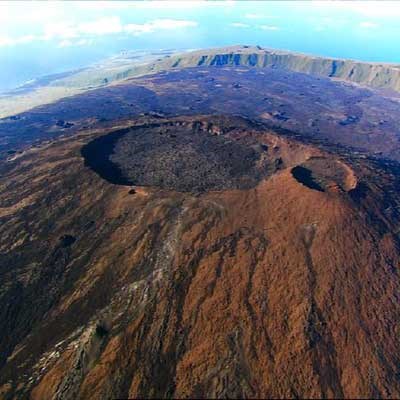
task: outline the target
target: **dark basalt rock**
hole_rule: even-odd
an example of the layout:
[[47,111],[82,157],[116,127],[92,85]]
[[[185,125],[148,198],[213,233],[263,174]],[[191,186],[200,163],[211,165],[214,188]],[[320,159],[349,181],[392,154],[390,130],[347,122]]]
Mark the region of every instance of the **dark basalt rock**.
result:
[[74,236],[66,234],[61,237],[60,238],[60,243],[61,247],[68,247],[75,243],[76,239]]
[[358,116],[350,115],[346,117],[346,119],[339,122],[340,125],[343,126],[344,126],[357,123],[360,119]]
[[108,334],[108,330],[107,329],[104,325],[99,323],[96,326],[95,332],[98,337],[103,337],[107,335]]
[[66,128],[66,129],[71,127],[75,125],[74,124],[70,122],[67,122],[63,120],[57,120],[56,125],[57,126],[61,128]]
[[82,152],[86,164],[105,179],[115,184],[134,186],[152,186],[185,192],[201,192],[211,190],[223,190],[235,188],[247,188],[255,186],[268,172],[275,165],[266,165],[256,166],[261,154],[265,149],[260,147],[255,148],[244,140],[234,140],[228,136],[229,127],[217,126],[213,123],[196,120],[191,122],[173,121],[158,123],[148,124],[118,131],[96,139],[83,147]]

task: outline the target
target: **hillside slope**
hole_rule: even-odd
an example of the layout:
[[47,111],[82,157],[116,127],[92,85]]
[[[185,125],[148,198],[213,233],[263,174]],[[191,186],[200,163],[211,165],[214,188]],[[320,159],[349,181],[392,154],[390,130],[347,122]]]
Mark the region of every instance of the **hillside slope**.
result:
[[[143,141],[153,130],[188,160],[203,156],[196,143],[190,146],[179,136],[189,134],[237,146],[247,146],[258,154],[251,168],[271,167],[248,187],[229,187],[229,180],[223,190],[179,191],[162,187],[165,172],[160,164],[159,175],[135,176],[136,186],[116,185],[101,177],[99,167],[107,169],[109,153],[103,152],[99,138],[111,134],[105,130],[87,130],[27,152],[1,165],[0,208],[0,316],[2,323],[0,371],[0,397],[6,399],[29,398],[35,399],[252,397],[257,398],[396,398],[400,397],[399,362],[400,279],[399,272],[400,252],[398,242],[399,217],[398,174],[370,160],[343,157],[285,137],[240,118],[192,116],[168,119],[143,117],[133,121],[125,121],[118,140],[135,140],[143,134]],[[153,156],[153,147],[141,144],[131,158],[120,158],[127,146],[115,150],[120,162],[141,163]],[[160,184],[151,186],[139,186],[149,176]],[[87,158],[93,150],[98,163],[95,170]],[[156,160],[166,160],[172,154],[165,145],[166,151]],[[221,164],[217,168],[234,172],[235,166]],[[173,171],[179,179],[181,170]]]

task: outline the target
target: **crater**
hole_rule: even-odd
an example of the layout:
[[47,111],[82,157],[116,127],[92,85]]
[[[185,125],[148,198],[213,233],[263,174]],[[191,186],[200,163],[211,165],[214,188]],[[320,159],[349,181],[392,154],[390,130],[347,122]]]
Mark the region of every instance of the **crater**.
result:
[[324,191],[324,189],[318,182],[318,181],[311,170],[303,166],[300,165],[295,167],[291,170],[293,177],[299,182],[311,189],[319,191]]
[[312,157],[303,163],[291,169],[292,175],[298,182],[311,189],[323,192],[348,192],[356,187],[357,183],[357,179],[352,169],[344,163],[342,161],[326,157]]
[[256,186],[259,181],[279,167],[265,156],[265,149],[249,136],[239,134],[234,125],[218,124],[209,120],[167,120],[140,125],[110,133],[95,139],[82,148],[82,154],[85,160],[85,165],[97,172],[101,177],[114,184],[132,186],[150,186],[179,191],[203,192],[211,190],[244,189]]

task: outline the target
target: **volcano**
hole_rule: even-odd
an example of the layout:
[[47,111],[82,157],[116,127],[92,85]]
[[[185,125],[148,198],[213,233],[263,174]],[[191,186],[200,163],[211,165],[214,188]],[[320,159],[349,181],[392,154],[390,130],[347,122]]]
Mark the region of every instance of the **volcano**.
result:
[[344,147],[312,142],[293,132],[241,117],[228,115],[141,116],[79,131],[12,155],[1,167],[1,271],[0,317],[2,322],[0,391],[2,398],[62,399],[91,398],[338,398],[399,397],[399,257],[398,227],[399,179],[397,163],[350,152]]

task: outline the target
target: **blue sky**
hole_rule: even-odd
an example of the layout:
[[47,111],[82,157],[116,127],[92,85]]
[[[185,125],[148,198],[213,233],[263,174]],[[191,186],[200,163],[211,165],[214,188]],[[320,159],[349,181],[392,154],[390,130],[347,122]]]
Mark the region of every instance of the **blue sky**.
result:
[[110,2],[17,2],[0,2],[0,88],[9,88],[33,77],[79,67],[124,50],[172,48],[190,49],[238,44],[253,44],[327,56],[358,59],[367,61],[400,62],[398,47],[400,39],[400,2],[368,1],[361,2],[341,1],[194,1],[186,1]]

